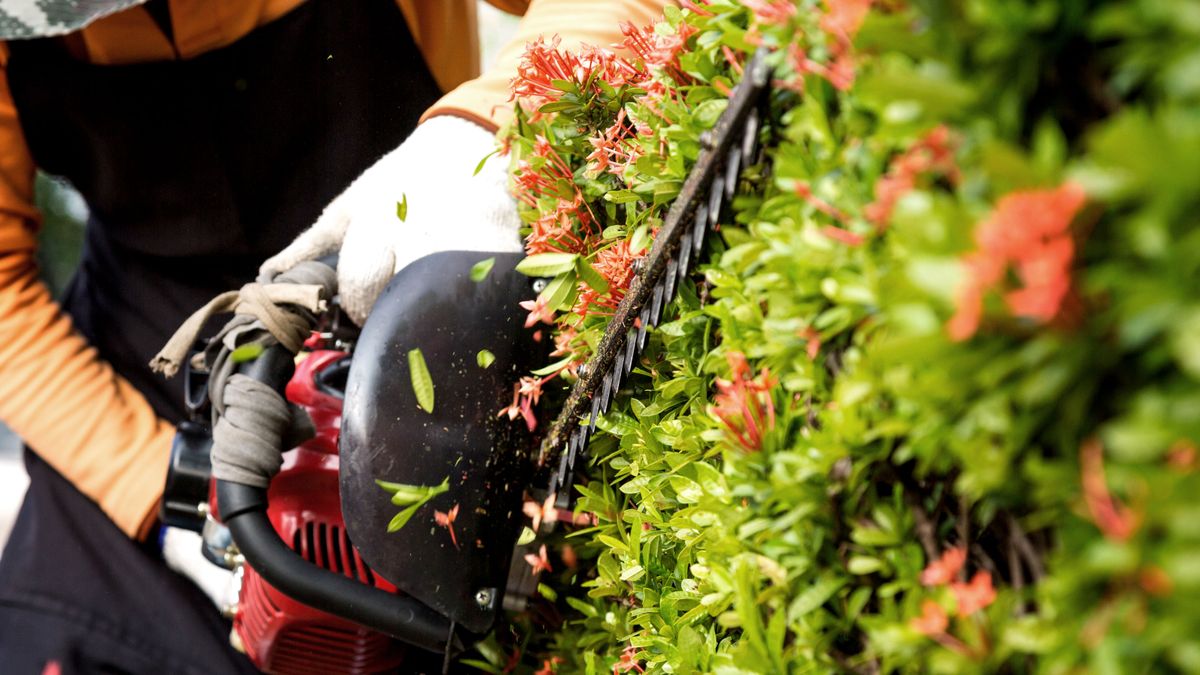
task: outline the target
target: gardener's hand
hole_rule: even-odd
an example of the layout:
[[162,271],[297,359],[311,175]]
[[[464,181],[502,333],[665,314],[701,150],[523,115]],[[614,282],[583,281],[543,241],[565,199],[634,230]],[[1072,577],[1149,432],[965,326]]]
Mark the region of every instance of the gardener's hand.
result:
[[[379,294],[394,273],[423,256],[446,250],[513,252],[521,251],[515,203],[507,189],[506,160],[491,157],[477,174],[473,174],[480,161],[495,148],[494,135],[476,124],[456,117],[438,116],[420,125],[405,142],[368,169],[326,208],[315,224],[281,252],[266,261],[259,270],[262,275],[279,273],[300,262],[340,250],[338,272],[340,302],[352,320],[361,325]],[[398,212],[407,210],[403,222]]]

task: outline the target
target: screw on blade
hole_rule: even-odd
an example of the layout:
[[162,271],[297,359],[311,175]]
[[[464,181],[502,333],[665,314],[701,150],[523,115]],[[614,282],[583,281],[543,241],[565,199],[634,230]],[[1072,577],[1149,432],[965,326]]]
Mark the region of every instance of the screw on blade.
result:
[[742,155],[747,163],[754,163],[754,155],[757,148],[758,135],[760,122],[757,110],[751,110],[746,119],[742,147]]
[[606,374],[603,379],[600,408],[602,412],[606,413],[608,410],[611,398],[612,390],[612,385],[611,376]]
[[664,280],[665,284],[664,295],[665,303],[669,303],[674,297],[675,285],[678,267],[678,260],[672,257],[668,262]]
[[653,326],[657,327],[661,318],[662,306],[663,306],[664,286],[661,279],[654,288],[651,309],[651,321]]
[[639,316],[639,326],[637,334],[637,351],[640,352],[644,350],[651,312],[651,307],[647,305],[643,307]]
[[631,372],[636,352],[636,330],[631,327],[628,331],[626,339],[626,344],[624,358],[624,369],[626,376]]
[[714,228],[717,224],[719,219],[724,197],[720,180],[713,183],[710,191],[708,205],[710,223]]
[[697,209],[694,220],[692,234],[692,255],[699,256],[703,248],[704,238],[708,228],[708,208],[706,204],[701,204]]
[[599,414],[600,402],[600,397],[594,394],[593,395],[592,404],[588,426],[589,428],[589,432],[594,431],[596,425],[596,421]]
[[689,231],[683,235],[680,246],[680,256],[678,268],[678,280],[680,284],[688,274],[692,250],[692,233]]
[[740,176],[741,162],[742,157],[739,146],[734,145],[729,151],[727,156],[724,181],[725,198],[732,200],[736,190],[738,180]]

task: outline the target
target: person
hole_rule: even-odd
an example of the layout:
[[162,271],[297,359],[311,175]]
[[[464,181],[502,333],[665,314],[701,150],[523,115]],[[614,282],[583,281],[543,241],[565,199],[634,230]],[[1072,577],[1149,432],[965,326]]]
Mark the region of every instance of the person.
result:
[[[360,323],[390,275],[419,256],[443,249],[520,250],[502,159],[475,166],[494,148],[493,132],[512,114],[507,89],[526,41],[558,33],[565,48],[583,41],[604,46],[620,41],[619,22],[650,23],[666,0],[508,0],[491,4],[525,14],[515,39],[502,49],[495,65],[479,76],[473,0],[154,0],[111,13],[67,34],[0,43],[0,418],[27,442],[28,493],[0,563],[0,669],[7,673],[132,672],[215,673],[252,671],[249,661],[228,646],[228,626],[199,590],[163,566],[153,533],[175,424],[184,417],[181,383],[151,374],[147,363],[186,316],[214,295],[305,258],[340,249],[339,284],[345,308]],[[69,179],[91,208],[81,263],[60,304],[39,280],[35,262],[37,214],[31,202],[35,167]],[[0,32],[11,29],[34,7],[49,26],[71,12],[54,10],[71,0],[46,0],[1,13]],[[409,205],[403,223],[396,215],[401,200]]]

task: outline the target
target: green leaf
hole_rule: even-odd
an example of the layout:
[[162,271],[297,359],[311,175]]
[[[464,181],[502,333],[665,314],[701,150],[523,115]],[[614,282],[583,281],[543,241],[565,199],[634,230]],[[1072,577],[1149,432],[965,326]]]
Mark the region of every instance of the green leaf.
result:
[[494,363],[495,357],[493,353],[486,349],[482,349],[477,354],[477,365],[482,368],[488,368]]
[[532,374],[538,376],[545,376],[559,371],[572,361],[573,356],[568,356],[542,368],[532,371]]
[[573,268],[578,255],[570,253],[542,253],[525,258],[514,268],[519,272],[528,276],[543,277],[555,276]]
[[582,280],[599,293],[604,293],[608,291],[609,287],[608,283],[586,260],[579,258],[576,262],[576,270]]
[[407,508],[397,513],[389,523],[387,529],[387,533],[393,533],[403,528],[416,512],[426,501],[420,501],[413,504]]
[[491,257],[480,261],[473,265],[470,271],[470,279],[476,283],[483,281],[488,275],[492,269],[495,263],[495,258]]
[[404,222],[406,219],[408,210],[407,195],[404,193],[401,201],[397,202],[396,209],[396,214],[400,221]]
[[488,160],[499,152],[501,148],[496,148],[483,157],[478,163],[475,168],[472,174],[474,176],[478,175],[482,170]]
[[428,413],[432,413],[434,408],[434,385],[422,353],[419,348],[408,351],[408,362],[412,386],[419,406]]
[[635,254],[639,253],[646,249],[651,242],[651,238],[650,227],[643,225],[635,229],[629,243],[630,253]]
[[238,364],[253,361],[259,357],[264,352],[264,347],[261,343],[251,342],[240,346],[234,349],[230,354],[230,358],[233,363]]
[[573,270],[556,276],[539,295],[545,299],[546,307],[556,311],[569,308],[576,296],[577,278]]
[[533,541],[536,537],[536,533],[529,527],[525,526],[522,530],[517,541],[517,545],[525,545]]

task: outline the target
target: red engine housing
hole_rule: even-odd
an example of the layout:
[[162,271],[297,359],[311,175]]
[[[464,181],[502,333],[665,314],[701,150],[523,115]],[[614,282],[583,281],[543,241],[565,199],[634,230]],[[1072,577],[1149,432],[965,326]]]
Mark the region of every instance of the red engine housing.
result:
[[[318,349],[301,361],[286,389],[287,399],[306,409],[316,426],[317,436],[285,454],[282,468],[269,486],[269,518],[282,539],[311,564],[396,594],[396,587],[370,570],[347,536],[340,506],[337,445],[341,419],[342,400],[317,388],[317,375],[348,356],[345,352]],[[293,600],[269,585],[251,566],[245,565],[234,629],[243,649],[255,665],[265,672],[289,675],[344,673],[374,673],[397,668],[404,659],[405,647],[392,638]]]

